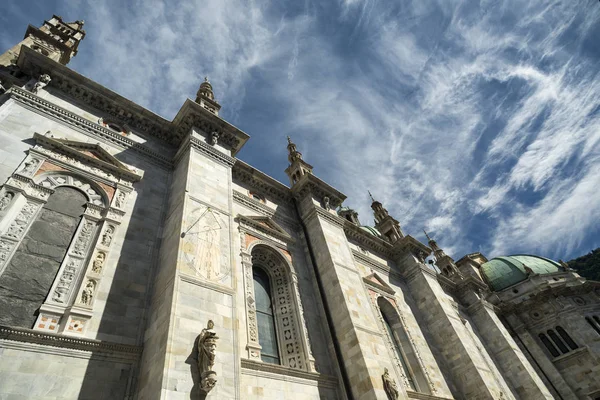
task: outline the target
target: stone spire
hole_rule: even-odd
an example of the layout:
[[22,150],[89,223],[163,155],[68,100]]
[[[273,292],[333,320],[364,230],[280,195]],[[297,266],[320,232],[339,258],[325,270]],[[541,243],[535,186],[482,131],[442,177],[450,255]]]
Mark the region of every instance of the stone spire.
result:
[[213,90],[212,86],[207,77],[205,77],[203,82],[201,83],[198,92],[197,90],[196,98],[195,102],[199,104],[206,109],[216,115],[217,115],[221,107],[219,103],[215,99]]
[[435,240],[431,238],[425,230],[423,230],[428,240],[429,247],[433,250],[434,256],[436,260],[436,264],[440,269],[444,275],[451,276],[455,275],[458,276],[462,276],[460,272],[455,264],[453,259],[444,252],[437,244]]
[[288,135],[287,139],[288,143],[287,147],[288,151],[288,159],[290,163],[288,167],[285,171],[289,178],[292,187],[304,176],[308,174],[312,174],[313,167],[302,159],[302,155],[297,149],[296,144],[292,142],[291,138]]
[[23,40],[0,56],[0,67],[10,67],[15,65],[22,46],[28,47],[45,56],[64,65],[68,64],[71,59],[77,54],[78,45],[85,36],[85,32],[83,29],[84,22],[82,20],[73,22],[64,22],[60,16],[54,15],[51,19],[47,21],[39,28],[29,25],[26,32]]
[[370,191],[369,190],[369,195],[372,201],[371,207],[374,212],[375,224],[375,228],[386,238],[392,243],[404,237],[400,227],[399,222],[389,215],[388,211],[383,206],[380,202],[374,199]]

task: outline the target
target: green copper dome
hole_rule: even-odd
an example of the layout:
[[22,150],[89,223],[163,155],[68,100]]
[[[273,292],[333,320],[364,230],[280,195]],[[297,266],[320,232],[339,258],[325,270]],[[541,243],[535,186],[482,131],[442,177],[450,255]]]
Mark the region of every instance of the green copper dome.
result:
[[361,229],[369,233],[374,236],[379,237],[381,237],[381,233],[375,228],[374,227],[366,226],[362,225],[364,226],[360,226],[360,230]]
[[525,266],[531,269],[535,274],[546,274],[564,271],[564,268],[558,263],[549,259],[532,255],[514,255],[510,256],[493,258],[481,266],[481,271],[489,284],[494,291],[499,291],[527,279],[527,274]]

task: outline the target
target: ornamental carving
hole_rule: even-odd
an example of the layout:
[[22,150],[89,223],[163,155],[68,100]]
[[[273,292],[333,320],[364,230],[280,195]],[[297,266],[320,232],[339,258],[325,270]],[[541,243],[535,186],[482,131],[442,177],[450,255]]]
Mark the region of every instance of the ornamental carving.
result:
[[29,222],[34,214],[38,209],[39,205],[34,203],[28,202],[22,209],[15,219],[9,227],[6,233],[7,236],[16,239],[20,239],[22,236]]
[[50,83],[51,79],[50,75],[46,74],[42,74],[39,78],[32,86],[30,91],[34,94],[38,94],[40,90],[47,86]]
[[214,324],[212,320],[209,320],[207,324],[207,328],[203,329],[198,338],[198,365],[201,381],[200,385],[203,392],[208,393],[217,383],[217,375],[213,368],[215,363],[216,349],[216,345],[219,338],[214,330]]
[[65,303],[68,298],[68,294],[71,288],[72,283],[75,278],[78,266],[75,260],[71,260],[65,268],[62,273],[53,295],[52,300],[59,303]]
[[8,191],[4,193],[0,199],[0,211],[4,211],[12,201],[14,197],[14,193]]
[[95,293],[96,287],[96,281],[93,280],[89,278],[82,292],[81,297],[80,303],[86,306],[91,306],[93,298]]
[[101,274],[106,257],[106,256],[104,252],[99,252],[93,262],[92,267],[92,272],[97,274]]
[[306,343],[302,339],[299,323],[299,310],[296,306],[296,297],[292,274],[282,257],[274,251],[265,246],[258,245],[252,249],[252,265],[258,265],[264,268],[270,277],[272,288],[272,297],[277,327],[279,346],[282,351],[281,357],[282,364],[294,369],[307,370],[308,365],[305,355],[309,353]]
[[35,158],[29,158],[23,163],[23,167],[18,171],[19,174],[27,176],[31,176],[34,173],[41,161],[39,159]]
[[72,252],[76,255],[83,256],[85,253],[93,232],[95,224],[90,221],[85,221],[82,229],[76,241]]
[[39,184],[40,186],[52,189],[58,186],[72,186],[78,188],[86,194],[92,204],[99,206],[104,206],[104,201],[102,195],[94,188],[90,184],[70,175],[64,175],[60,174],[58,175],[50,175],[44,178]]
[[110,245],[112,241],[115,229],[114,225],[108,225],[102,236],[102,240],[101,244],[106,247],[110,246]]

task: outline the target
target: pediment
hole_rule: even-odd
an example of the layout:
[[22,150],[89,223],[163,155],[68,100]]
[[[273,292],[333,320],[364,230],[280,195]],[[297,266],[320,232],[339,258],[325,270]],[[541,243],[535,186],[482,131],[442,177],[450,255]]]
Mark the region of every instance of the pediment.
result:
[[138,181],[143,177],[136,169],[125,164],[120,161],[106,150],[98,143],[88,143],[53,137],[50,133],[43,135],[35,133],[34,138],[39,146],[59,155],[58,160],[65,160],[59,156],[65,156],[91,166],[99,168],[130,181]]
[[363,281],[369,286],[372,286],[389,294],[394,295],[395,291],[376,273],[374,271],[373,273],[365,277],[363,277]]
[[294,242],[294,239],[276,222],[270,217],[264,216],[250,216],[238,215],[239,221],[248,225],[261,232],[287,242]]

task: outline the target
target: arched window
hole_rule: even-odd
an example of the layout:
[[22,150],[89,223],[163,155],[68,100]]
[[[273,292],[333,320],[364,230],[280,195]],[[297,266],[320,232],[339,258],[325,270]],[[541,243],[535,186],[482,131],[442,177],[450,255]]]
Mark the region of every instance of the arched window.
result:
[[280,364],[277,337],[273,307],[271,295],[270,281],[268,276],[262,268],[254,266],[253,269],[253,274],[258,332],[259,343],[261,347],[261,357],[262,361],[274,364]]
[[568,348],[566,346],[563,342],[553,330],[549,330],[547,331],[548,335],[563,354],[565,354],[569,352]]
[[540,332],[539,337],[541,341],[553,357],[557,357],[561,354],[559,352],[554,345],[548,338],[545,334],[541,333]]
[[399,342],[391,327],[390,323],[386,318],[385,314],[382,314],[385,327],[387,332],[391,339],[395,349],[397,355],[402,365],[402,367],[407,377],[409,383],[412,390],[416,390],[413,377],[408,366],[406,359],[403,353]]
[[407,389],[424,393],[429,393],[428,384],[411,343],[398,314],[390,301],[380,296],[377,300],[377,304],[380,310],[383,322],[387,335],[391,342],[398,360],[406,378]]
[[[7,236],[24,237],[0,278],[0,323],[6,325],[31,328],[36,319],[36,312],[47,296],[83,215],[87,201],[86,197],[80,190],[69,187],[57,187],[35,218],[29,229],[25,232],[25,225],[16,224],[14,231],[9,229]],[[15,301],[13,291],[26,292],[27,296]]]
[[556,326],[556,330],[561,337],[567,344],[571,350],[574,350],[578,348],[577,344],[576,344],[568,334],[561,326]]
[[591,317],[587,317],[585,318],[589,325],[600,335],[600,328],[596,323]]

